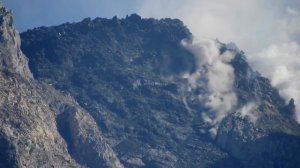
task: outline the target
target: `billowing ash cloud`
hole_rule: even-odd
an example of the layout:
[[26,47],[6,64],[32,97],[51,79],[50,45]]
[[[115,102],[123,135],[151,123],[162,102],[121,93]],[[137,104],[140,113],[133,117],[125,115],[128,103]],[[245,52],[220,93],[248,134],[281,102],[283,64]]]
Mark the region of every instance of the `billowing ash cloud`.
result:
[[280,95],[288,101],[289,99],[294,98],[296,106],[296,113],[297,121],[300,122],[300,63],[300,46],[295,42],[290,42],[279,45],[272,45],[251,58],[252,65],[261,72],[265,76],[271,79],[272,85],[278,88]]
[[259,105],[258,104],[254,102],[249,102],[251,103],[248,103],[237,110],[237,115],[238,115],[243,118],[247,118],[247,117],[249,118],[251,122],[255,124],[258,118],[260,113],[257,110]]
[[[199,38],[207,37],[212,39],[217,38],[224,42],[235,42],[241,49],[245,51],[251,65],[263,75],[270,79],[273,86],[279,89],[280,95],[288,101],[292,96],[295,100],[297,115],[297,119],[300,123],[300,80],[299,82],[300,64],[300,4],[300,0],[286,0],[282,1],[264,0],[253,0],[249,1],[231,0],[212,0],[208,1],[204,0],[189,0],[185,1],[177,0],[172,1],[166,0],[144,0],[144,4],[141,7],[140,13],[144,16],[167,17],[174,17],[182,19],[195,36]],[[156,4],[155,8],[149,4]]]
[[296,10],[289,7],[286,10],[286,15],[280,21],[279,27],[281,30],[281,34],[277,34],[282,37],[280,42],[275,41],[275,42],[259,52],[251,55],[249,59],[251,63],[254,67],[256,69],[271,80],[272,85],[278,88],[280,95],[285,98],[288,103],[288,99],[294,98],[296,106],[296,117],[298,122],[300,122],[300,63],[300,47],[299,43],[300,39],[300,15],[299,10]]
[[[254,53],[263,49],[275,41],[280,42],[283,35],[281,25],[285,24],[282,20],[283,18],[288,17],[286,12],[290,7],[290,14],[300,9],[300,1],[296,0],[275,1],[273,0],[253,0],[249,1],[233,0],[188,0],[184,1],[180,0],[144,0],[139,13],[146,17],[155,17],[159,18],[164,17],[169,17],[180,18],[189,28],[196,37],[205,37],[213,39],[217,38],[223,42],[234,42],[247,53]],[[294,22],[292,26],[286,26],[287,31],[295,31],[300,28]]]
[[190,90],[201,88],[208,88],[204,93],[197,95],[200,102],[205,103],[203,104],[211,110],[203,113],[203,119],[206,123],[211,125],[213,128],[209,131],[214,137],[218,126],[224,117],[226,117],[231,111],[232,113],[237,103],[237,98],[235,93],[233,89],[234,79],[234,72],[233,68],[229,63],[234,57],[234,53],[227,51],[221,55],[219,49],[220,45],[217,41],[204,39],[198,40],[200,39],[189,41],[183,41],[182,45],[195,55],[197,62],[197,70],[191,74],[186,74],[182,76],[187,80],[190,86]]

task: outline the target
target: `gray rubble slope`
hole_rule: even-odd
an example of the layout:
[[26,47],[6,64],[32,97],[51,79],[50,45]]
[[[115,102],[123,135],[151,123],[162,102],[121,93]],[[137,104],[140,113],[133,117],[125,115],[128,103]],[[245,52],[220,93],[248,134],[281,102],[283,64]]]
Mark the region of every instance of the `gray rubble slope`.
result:
[[[92,117],[78,106],[76,102],[69,96],[65,96],[55,90],[48,85],[39,82],[34,80],[28,67],[27,60],[20,49],[20,39],[19,34],[14,30],[11,11],[7,11],[4,7],[0,7],[0,35],[1,33],[0,49],[1,68],[0,77],[0,167],[83,167],[87,166],[92,167],[123,167],[118,160],[111,148],[107,145],[95,123]],[[61,134],[61,129],[62,125],[69,125],[70,133],[69,142]],[[78,155],[83,156],[98,163],[90,166],[89,160],[83,161],[77,158]],[[69,147],[71,142],[78,146],[75,151],[70,152]],[[59,118],[66,113],[67,118]]]
[[[220,43],[220,53],[230,50],[235,53],[235,57],[230,63],[234,70],[235,81],[234,90],[238,99],[237,108],[229,113],[219,125],[216,138],[211,138],[208,131],[212,128],[203,118],[202,114],[211,110],[197,99],[208,89],[204,86],[191,90],[187,89],[187,81],[182,78],[182,73],[191,73],[196,71],[196,58],[180,44],[183,39],[190,39],[192,35],[182,22],[177,19],[142,19],[139,15],[134,14],[122,19],[115,17],[111,19],[97,18],[93,20],[88,18],[79,23],[67,23],[57,26],[36,28],[21,34],[22,40],[22,50],[29,58],[29,65],[35,78],[52,85],[57,89],[71,95],[94,119],[102,133],[125,167],[251,167],[299,167],[300,147],[300,126],[293,118],[294,108],[294,103],[287,104],[279,95],[278,91],[270,85],[270,81],[251,69],[242,51],[236,51]],[[255,123],[248,117],[241,116],[238,109],[252,102],[259,102],[255,112],[259,117]]]

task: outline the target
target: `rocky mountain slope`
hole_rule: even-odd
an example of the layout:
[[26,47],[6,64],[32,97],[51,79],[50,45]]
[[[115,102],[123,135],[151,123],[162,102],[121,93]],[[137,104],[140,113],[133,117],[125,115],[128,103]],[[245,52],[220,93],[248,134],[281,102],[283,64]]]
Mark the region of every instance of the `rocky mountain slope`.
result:
[[[271,86],[269,80],[252,70],[246,61],[244,53],[218,42],[220,54],[229,51],[234,53],[234,58],[228,63],[233,67],[235,80],[233,89],[238,99],[236,107],[221,122],[217,127],[216,136],[211,136],[212,125],[206,123],[203,113],[209,110],[198,98],[206,91],[206,86],[190,90],[186,81],[181,75],[185,73],[193,73],[197,71],[197,57],[182,46],[182,39],[192,39],[191,34],[181,21],[170,19],[142,19],[139,15],[134,14],[123,19],[114,18],[110,19],[97,18],[93,20],[88,18],[78,23],[68,23],[52,27],[41,27],[22,33],[22,49],[29,58],[29,66],[35,78],[51,85],[62,92],[69,94],[92,116],[107,141],[125,167],[295,167],[299,166],[300,146],[299,136],[300,132],[300,126],[294,119],[294,105],[292,101],[288,104],[279,96],[278,91]],[[253,115],[242,114],[252,102],[256,102]],[[72,150],[76,150],[77,146],[72,146]]]
[[[143,19],[135,14],[122,19],[115,18],[109,19],[97,18],[93,20],[88,18],[78,23],[68,23],[57,26],[36,28],[21,34],[22,44],[20,50],[20,37],[13,27],[11,12],[2,7],[0,11],[1,23],[1,31],[0,54],[1,58],[0,89],[1,96],[0,101],[0,167],[175,167],[225,167],[300,167],[300,126],[294,119],[295,105],[292,99],[288,104],[279,96],[278,91],[271,86],[269,80],[252,70],[248,64],[243,52],[216,41],[211,42],[217,47],[217,55],[225,57],[225,53],[230,52],[233,58],[227,59],[228,66],[232,67],[234,82],[231,89],[236,97],[237,101],[231,110],[215,123],[209,120],[217,114],[202,99],[210,89],[205,78],[184,78],[185,74],[197,75],[209,71],[212,65],[206,64],[199,69],[203,62],[190,50],[182,44],[182,40],[193,41],[192,35],[182,22],[176,19]],[[189,81],[194,80],[198,87],[191,87]],[[23,51],[29,59],[29,69],[27,63],[28,59],[21,52]],[[222,96],[219,102],[226,102]]]
[[[69,96],[64,95],[56,91],[51,87],[33,79],[27,63],[27,59],[22,53],[20,49],[20,38],[17,32],[13,29],[11,12],[2,7],[0,8],[1,25],[0,29],[1,35],[1,41],[0,45],[1,57],[0,88],[1,97],[0,102],[0,167],[6,168],[11,167],[96,167],[100,166],[107,167],[123,167],[117,159],[115,154],[105,141],[102,136],[92,117],[86,112]],[[70,145],[78,145],[75,151],[69,151]],[[90,160],[97,162],[97,166],[91,165]],[[64,133],[67,126],[69,128],[68,133]],[[84,157],[90,158],[82,161]],[[65,136],[69,136],[67,142]],[[79,158],[78,159],[77,155],[84,156]]]

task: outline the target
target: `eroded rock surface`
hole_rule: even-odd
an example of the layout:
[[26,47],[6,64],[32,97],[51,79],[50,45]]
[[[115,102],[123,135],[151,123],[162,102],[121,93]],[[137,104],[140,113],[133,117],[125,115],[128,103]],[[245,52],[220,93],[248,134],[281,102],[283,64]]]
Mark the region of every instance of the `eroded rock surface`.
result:
[[[0,167],[87,167],[97,167],[101,166],[106,167],[122,167],[115,154],[103,138],[93,119],[88,113],[81,109],[75,101],[69,96],[63,94],[55,90],[50,86],[34,80],[28,67],[27,60],[20,49],[20,39],[18,34],[13,27],[11,12],[2,7],[0,11],[1,26],[0,31],[1,36],[0,49],[1,66],[0,79],[0,162]],[[71,140],[79,147],[78,150],[83,149],[78,154],[80,157],[91,158],[95,160],[92,166],[85,162],[78,162],[77,157],[75,157],[68,147],[70,144],[64,137],[59,130],[60,126],[70,124],[70,134],[72,134]],[[69,117],[62,120],[58,123],[59,116],[66,112],[62,109],[67,106],[75,110]]]
[[[228,64],[233,68],[234,82],[232,90],[238,99],[235,108],[226,115],[218,125],[210,126],[202,114],[211,110],[200,100],[208,89],[205,84],[194,89],[190,89],[187,80],[183,78],[183,74],[194,74],[197,70],[197,64],[201,64],[194,55],[181,45],[182,39],[192,39],[191,34],[181,21],[174,19],[142,19],[139,15],[134,14],[122,19],[115,18],[109,19],[97,18],[93,20],[88,18],[78,23],[68,23],[51,27],[41,27],[22,33],[22,49],[30,59],[29,64],[34,76],[39,80],[53,85],[56,89],[70,94],[94,119],[102,134],[125,167],[268,167],[295,167],[298,163],[299,138],[300,126],[294,119],[292,105],[288,105],[279,95],[277,90],[272,87],[268,79],[251,69],[247,62],[245,53],[232,45],[226,45],[216,41],[220,55],[225,52],[231,52],[234,57]],[[269,160],[262,164],[263,158]]]

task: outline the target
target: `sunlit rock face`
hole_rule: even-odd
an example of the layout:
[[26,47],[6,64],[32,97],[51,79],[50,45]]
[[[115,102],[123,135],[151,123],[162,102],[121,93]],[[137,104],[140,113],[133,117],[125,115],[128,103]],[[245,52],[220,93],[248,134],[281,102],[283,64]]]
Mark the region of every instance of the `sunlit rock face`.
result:
[[[123,167],[116,156],[114,152],[106,142],[92,117],[79,106],[74,99],[69,96],[65,96],[58,92],[48,85],[34,80],[27,64],[27,59],[22,53],[20,49],[20,37],[13,27],[13,24],[11,12],[2,7],[0,10],[0,17],[1,23],[0,32],[1,36],[0,47],[0,57],[1,61],[0,66],[0,126],[0,167],[97,167]],[[69,131],[72,136],[66,138],[66,134],[62,130],[67,124],[71,125]],[[71,117],[65,118],[61,118],[67,111],[67,107],[74,109],[68,112]],[[88,158],[95,161],[91,163],[87,160],[78,159],[77,155],[83,158]],[[69,148],[73,143],[79,147],[74,151]],[[93,165],[97,162],[97,166]]]
[[20,37],[19,35],[13,27],[13,20],[11,11],[6,10],[4,7],[0,7],[0,33],[1,31],[0,38],[0,51],[1,49],[0,55],[1,59],[0,68],[2,70],[7,70],[18,73],[26,79],[28,79],[32,78],[32,75],[28,67],[28,60],[23,54],[20,48],[21,40],[20,42]]
[[88,18],[78,23],[68,23],[57,26],[36,28],[21,34],[22,43],[21,48],[29,59],[29,69],[27,63],[28,59],[21,53],[19,35],[13,28],[11,12],[1,7],[0,78],[0,167],[147,167],[250,167],[299,167],[300,147],[300,127],[295,118],[295,100],[291,99],[288,104],[280,97],[278,91],[272,87],[269,80],[263,77],[249,66],[245,55],[234,43],[224,44],[216,40],[195,39],[181,21],[176,19],[143,19],[135,14],[119,19],[115,17],[111,19],[97,18],[93,20]]

